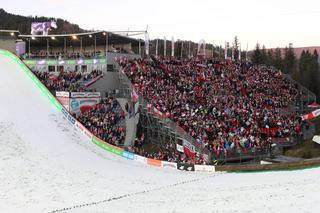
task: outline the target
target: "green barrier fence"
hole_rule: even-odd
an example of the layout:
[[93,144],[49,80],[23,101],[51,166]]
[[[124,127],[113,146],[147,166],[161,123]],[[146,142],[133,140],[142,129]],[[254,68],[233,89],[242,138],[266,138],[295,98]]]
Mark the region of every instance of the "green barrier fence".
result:
[[100,147],[105,150],[111,153],[113,153],[119,156],[122,156],[123,154],[123,150],[119,148],[117,148],[111,145],[106,143],[99,139],[95,136],[92,137],[92,142]]

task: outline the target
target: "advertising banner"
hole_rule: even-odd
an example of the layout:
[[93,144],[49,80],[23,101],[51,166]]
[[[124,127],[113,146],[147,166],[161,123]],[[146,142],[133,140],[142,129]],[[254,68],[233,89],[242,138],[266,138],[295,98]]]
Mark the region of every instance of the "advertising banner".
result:
[[165,168],[177,169],[177,163],[173,162],[161,161],[161,165],[164,169]]
[[182,152],[183,154],[184,150],[183,146],[182,146],[178,144],[176,144],[176,147],[177,151]]
[[70,97],[71,96],[69,104],[69,111],[72,113],[82,113],[93,108],[94,106],[100,102],[100,92],[73,92],[75,93],[71,93]]
[[72,92],[71,94],[71,98],[92,98],[90,97],[100,98],[101,96],[100,92]]
[[123,157],[129,160],[134,160],[134,154],[130,152],[124,151],[123,152],[122,157]]
[[119,156],[123,156],[123,151],[122,149],[107,143],[98,138],[94,136],[92,138],[92,142],[102,148],[107,151],[115,154]]
[[194,171],[195,170],[194,165],[183,163],[177,163],[177,167],[179,170],[190,171]]
[[134,161],[135,161],[146,164],[147,162],[147,158],[137,155],[134,155]]
[[66,109],[62,107],[61,111],[62,113],[69,122],[73,125],[75,125],[76,120],[71,115]]
[[319,135],[315,135],[312,140],[316,143],[320,144],[320,136]]
[[69,111],[70,111],[69,103],[70,101],[69,96],[70,96],[69,92],[61,91],[56,91],[56,97],[58,100],[62,105],[63,106]]
[[69,101],[69,111],[72,113],[82,113],[91,109],[100,102],[100,98],[71,98]]
[[150,159],[152,158],[147,158],[147,164],[150,165],[154,166],[161,167],[161,161],[160,160]]
[[215,172],[215,168],[214,166],[206,165],[195,165],[194,167],[196,172]]

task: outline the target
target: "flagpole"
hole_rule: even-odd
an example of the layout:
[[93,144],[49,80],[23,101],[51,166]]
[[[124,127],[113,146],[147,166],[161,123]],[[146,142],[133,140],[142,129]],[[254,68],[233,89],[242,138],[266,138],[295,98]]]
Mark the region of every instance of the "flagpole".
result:
[[156,56],[158,56],[158,38],[156,41]]

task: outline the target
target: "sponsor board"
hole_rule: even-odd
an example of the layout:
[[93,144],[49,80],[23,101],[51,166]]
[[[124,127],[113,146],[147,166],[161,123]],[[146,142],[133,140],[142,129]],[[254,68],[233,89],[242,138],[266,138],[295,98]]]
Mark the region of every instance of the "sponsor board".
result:
[[70,110],[69,105],[69,92],[61,91],[57,91],[56,93],[56,97],[57,99],[63,106],[65,108],[69,111]]
[[67,120],[73,125],[74,125],[76,120],[69,114],[65,108],[62,108],[61,111]]
[[161,161],[161,166],[164,168],[168,168],[177,169],[177,163],[173,162]]
[[56,97],[65,97],[69,98],[69,94],[70,96],[69,92],[63,91],[56,91]]
[[147,164],[150,165],[158,167],[161,167],[161,161],[160,160],[150,159],[152,158],[147,158]]
[[129,160],[134,160],[134,154],[130,152],[124,151],[123,150],[122,157],[123,157]]
[[194,171],[195,170],[194,165],[183,163],[177,163],[177,166],[178,170],[190,171]]
[[177,151],[182,152],[183,154],[184,150],[183,146],[182,146],[178,144],[176,144],[176,147]]
[[320,136],[319,135],[315,135],[312,140],[316,143],[320,144]]
[[109,144],[108,143],[103,141],[95,136],[92,137],[92,142],[102,148],[107,151],[115,154],[121,156],[123,155],[123,151],[122,149]]
[[272,162],[266,161],[261,160],[260,163],[261,165],[265,165],[272,164]]
[[96,105],[100,102],[100,98],[94,98],[90,97],[92,98],[70,98],[69,103],[70,101],[69,106],[70,112],[75,113],[82,113],[88,109],[90,109]]
[[147,158],[145,158],[145,157],[134,154],[134,161],[135,161],[146,164],[147,162]]
[[100,92],[72,92],[71,94],[71,98],[90,98],[94,97],[96,98],[100,98]]
[[196,172],[215,172],[215,168],[214,166],[206,165],[195,165],[194,167]]

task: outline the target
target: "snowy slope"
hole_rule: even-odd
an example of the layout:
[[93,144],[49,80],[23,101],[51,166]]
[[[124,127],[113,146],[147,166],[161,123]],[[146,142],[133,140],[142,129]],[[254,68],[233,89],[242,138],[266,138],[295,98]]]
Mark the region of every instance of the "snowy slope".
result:
[[55,211],[84,212],[215,212],[219,211],[230,212],[257,211],[270,212],[316,212],[320,207],[320,168],[289,172],[280,172],[233,174],[215,173],[211,174],[201,173],[182,172],[175,170],[150,167],[112,155],[93,144],[85,137],[73,128],[52,105],[27,76],[12,60],[0,54],[0,95],[1,99],[0,112],[0,212],[51,212]]

